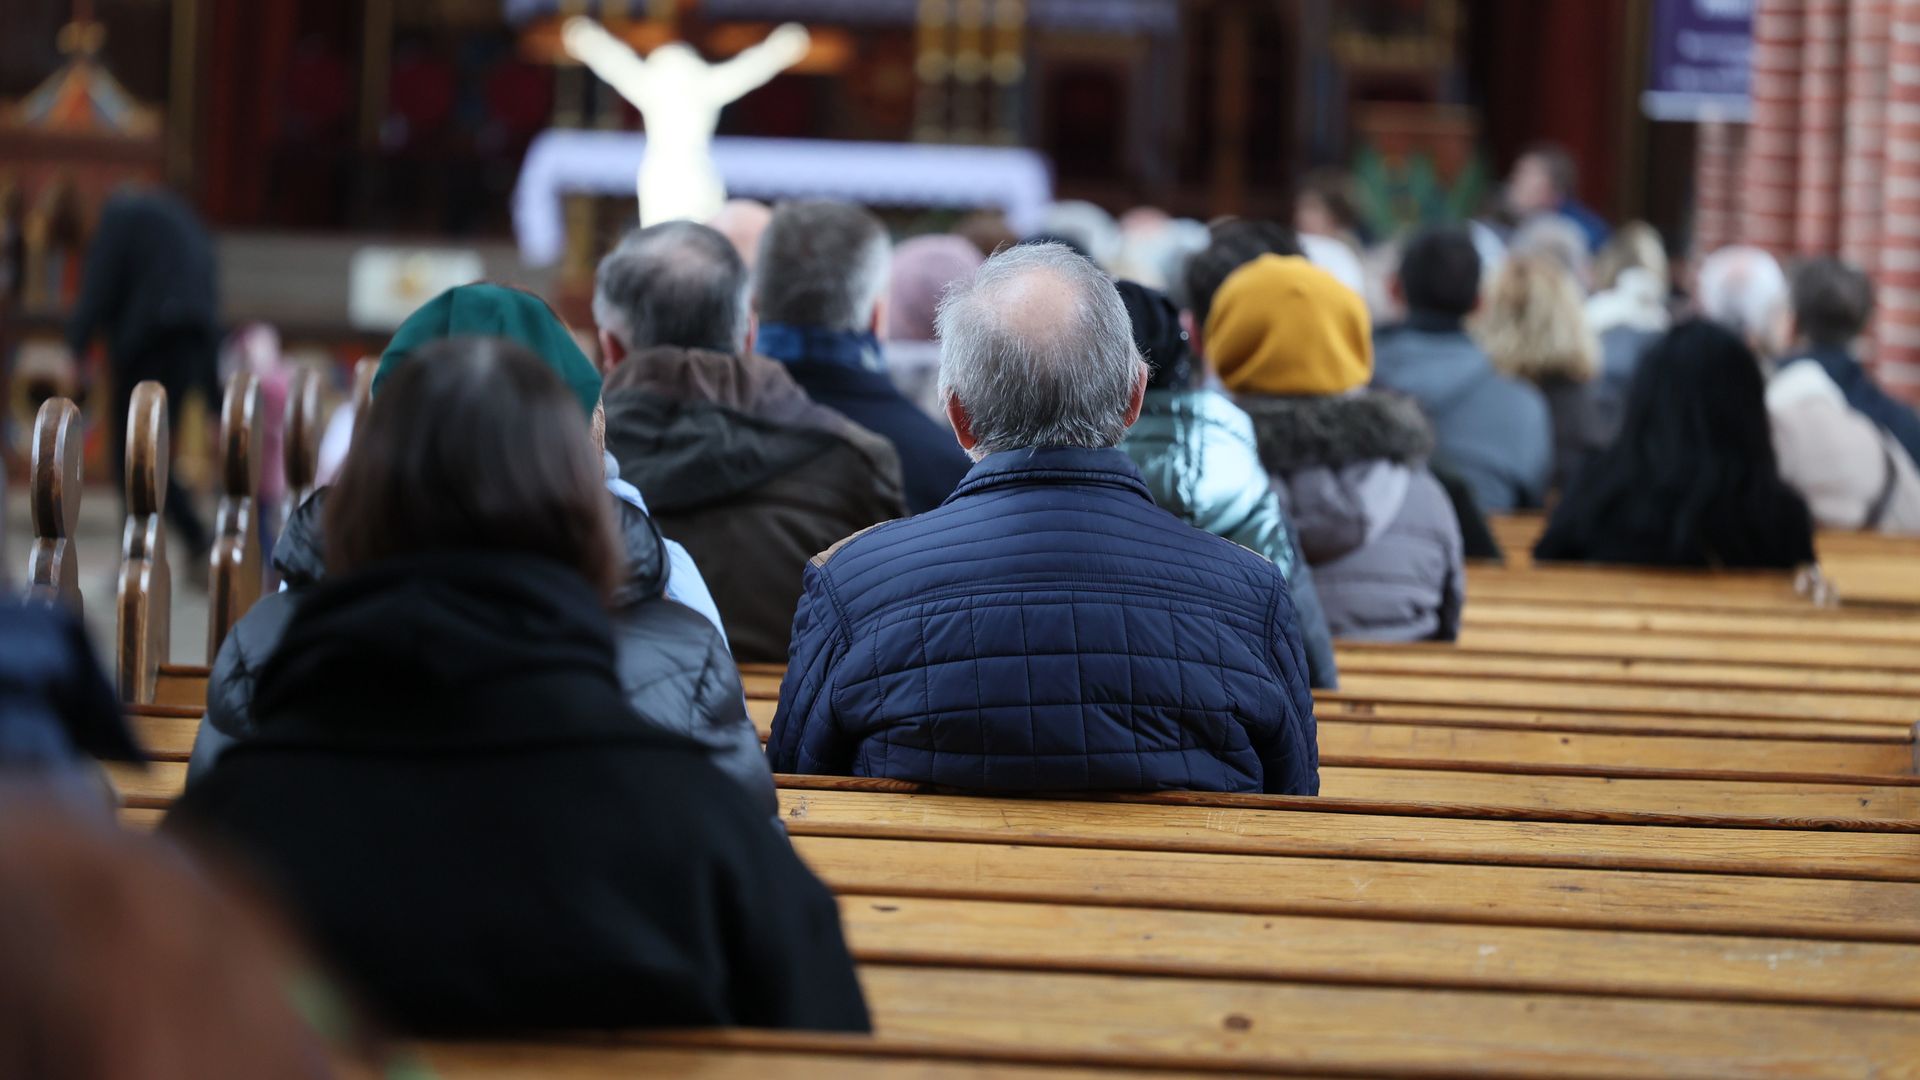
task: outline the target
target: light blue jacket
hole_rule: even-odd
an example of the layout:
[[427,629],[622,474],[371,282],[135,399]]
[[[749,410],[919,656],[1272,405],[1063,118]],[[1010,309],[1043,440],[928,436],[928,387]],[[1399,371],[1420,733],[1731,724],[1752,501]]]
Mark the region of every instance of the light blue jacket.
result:
[[1337,674],[1327,622],[1308,565],[1298,552],[1295,535],[1260,462],[1251,419],[1224,394],[1204,389],[1148,390],[1141,416],[1121,446],[1139,469],[1157,504],[1196,527],[1233,541],[1271,560],[1288,577],[1314,688],[1335,689]]

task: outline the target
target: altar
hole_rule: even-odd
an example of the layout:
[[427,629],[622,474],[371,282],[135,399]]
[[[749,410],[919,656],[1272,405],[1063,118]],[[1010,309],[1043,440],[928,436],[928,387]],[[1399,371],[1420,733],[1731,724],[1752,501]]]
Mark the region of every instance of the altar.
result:
[[[1052,175],[1046,156],[1026,148],[912,143],[741,137],[717,137],[711,143],[714,162],[731,196],[756,199],[833,198],[868,205],[1001,210],[1017,233],[1034,229],[1052,196]],[[646,149],[646,135],[628,131],[555,128],[536,136],[524,157],[513,196],[514,229],[522,258],[531,265],[551,265],[560,259],[566,244],[564,197],[571,195],[629,195]]]

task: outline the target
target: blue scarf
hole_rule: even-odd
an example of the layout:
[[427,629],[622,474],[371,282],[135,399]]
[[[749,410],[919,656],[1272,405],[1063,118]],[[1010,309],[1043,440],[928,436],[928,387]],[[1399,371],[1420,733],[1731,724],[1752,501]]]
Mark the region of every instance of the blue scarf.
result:
[[829,364],[878,373],[885,371],[880,343],[873,333],[866,331],[838,331],[819,327],[777,323],[764,323],[759,326],[756,348],[761,354],[786,364],[805,362]]

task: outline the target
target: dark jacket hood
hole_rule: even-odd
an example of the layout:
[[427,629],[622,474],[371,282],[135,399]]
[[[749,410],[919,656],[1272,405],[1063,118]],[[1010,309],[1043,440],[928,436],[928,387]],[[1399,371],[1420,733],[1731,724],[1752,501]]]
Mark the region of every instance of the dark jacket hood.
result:
[[1434,442],[1432,430],[1416,402],[1402,396],[1374,391],[1362,391],[1354,394],[1324,397],[1242,397],[1237,401],[1253,421],[1263,466],[1273,474],[1285,474],[1316,467],[1334,468],[1383,459],[1400,465],[1423,462],[1432,453]]
[[[660,596],[666,588],[669,569],[663,538],[647,513],[610,494],[626,560],[626,574],[614,597],[615,605],[621,608]],[[322,522],[328,488],[318,489],[293,512],[272,551],[272,563],[288,589],[304,589],[322,582],[326,575]]]
[[606,382],[607,446],[619,463],[622,477],[639,489],[655,512],[674,513],[725,502],[804,466],[841,445],[850,445],[867,458],[878,483],[891,486],[895,499],[899,494],[899,469],[890,445],[831,410],[814,403],[779,363],[762,357],[660,346],[634,354],[617,367]]
[[556,679],[603,682],[609,702],[620,701],[611,624],[594,590],[571,569],[542,557],[503,552],[447,552],[397,558],[319,585],[304,600],[258,680],[254,713],[261,736],[270,741],[322,735],[330,744],[396,745],[417,743],[552,740],[630,731],[637,726],[624,708],[601,717],[590,710],[571,710],[561,719],[538,707],[543,682]]

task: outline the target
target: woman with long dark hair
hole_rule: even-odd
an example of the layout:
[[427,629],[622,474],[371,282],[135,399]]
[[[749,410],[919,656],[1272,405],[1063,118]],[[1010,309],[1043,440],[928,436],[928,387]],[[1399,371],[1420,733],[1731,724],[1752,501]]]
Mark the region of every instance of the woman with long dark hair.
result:
[[1677,326],[1650,346],[1634,376],[1620,433],[1613,443],[1589,464],[1558,504],[1534,553],[1540,559],[1684,567],[1791,568],[1814,562],[1812,523],[1806,503],[1781,480],[1771,436],[1760,365],[1751,350],[1732,333],[1714,323],[1695,320]]
[[[374,401],[323,511],[327,575],[298,606],[254,687],[254,735],[231,750],[175,806],[166,827],[217,836],[251,859],[366,1000],[408,1032],[494,1031],[518,1028],[733,1025],[865,1030],[868,1019],[839,928],[837,906],[746,791],[723,775],[700,744],[639,712],[624,691],[611,608],[626,576],[622,549],[580,401],[544,363],[520,346],[500,339],[454,338],[430,345],[396,369]],[[651,682],[686,678],[673,649],[660,645]]]

